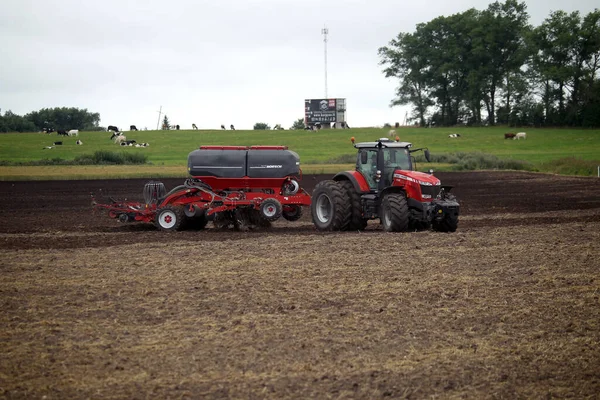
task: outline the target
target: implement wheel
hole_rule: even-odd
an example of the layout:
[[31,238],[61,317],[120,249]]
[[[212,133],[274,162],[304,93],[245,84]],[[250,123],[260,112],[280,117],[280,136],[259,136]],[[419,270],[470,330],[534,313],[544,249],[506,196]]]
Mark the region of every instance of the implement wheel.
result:
[[260,213],[265,220],[270,221],[274,221],[280,218],[282,214],[282,206],[278,199],[270,198],[265,200],[260,204],[259,209]]
[[311,210],[313,222],[317,229],[324,231],[344,230],[349,224],[351,217],[350,203],[343,188],[338,182],[331,180],[327,180],[319,183],[315,188],[312,195]]
[[289,206],[285,206],[282,215],[286,220],[291,221],[295,221],[299,220],[302,216],[303,214],[303,210],[301,206],[297,205],[293,205]]
[[388,232],[403,232],[408,230],[409,220],[409,211],[406,199],[404,195],[400,193],[388,193],[383,199],[381,203],[380,214],[381,222],[385,231]]
[[168,205],[158,210],[157,214],[155,218],[155,225],[160,229],[166,231],[177,231],[182,229],[186,217],[184,213],[183,207],[178,206],[174,206]]

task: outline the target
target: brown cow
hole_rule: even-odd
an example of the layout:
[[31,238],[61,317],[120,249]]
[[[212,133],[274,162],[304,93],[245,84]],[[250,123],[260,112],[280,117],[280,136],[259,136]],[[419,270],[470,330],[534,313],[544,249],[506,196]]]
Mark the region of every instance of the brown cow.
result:
[[504,136],[505,139],[511,139],[515,137],[517,135],[514,133],[505,133]]

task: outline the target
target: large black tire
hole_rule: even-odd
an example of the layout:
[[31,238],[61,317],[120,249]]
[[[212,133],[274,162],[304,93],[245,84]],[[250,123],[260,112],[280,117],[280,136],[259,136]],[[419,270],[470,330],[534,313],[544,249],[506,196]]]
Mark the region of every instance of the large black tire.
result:
[[447,214],[441,221],[433,221],[433,230],[440,232],[454,232],[457,230],[458,220],[458,215],[451,214]]
[[350,200],[350,212],[351,214],[350,221],[345,229],[350,230],[364,230],[367,225],[367,219],[364,219],[362,213],[361,197],[359,193],[355,190],[354,185],[349,180],[345,180],[339,182],[345,191],[346,195]]
[[261,215],[265,220],[270,221],[274,221],[280,218],[282,214],[282,205],[277,199],[273,198],[269,198],[260,203],[259,210]]
[[184,212],[183,207],[179,206],[174,206],[168,205],[158,210],[155,219],[155,225],[160,229],[166,231],[178,231],[184,228],[186,218]]
[[286,220],[291,221],[295,221],[299,220],[302,216],[303,215],[303,211],[302,206],[297,205],[293,205],[291,206],[287,206],[288,210],[287,211],[285,206],[284,209],[282,213],[282,215]]
[[409,211],[406,199],[404,195],[400,193],[388,193],[382,200],[380,211],[380,217],[383,227],[386,232],[403,232],[408,230],[409,220]]
[[351,218],[350,202],[346,195],[344,188],[339,183],[332,180],[328,180],[318,183],[313,192],[311,206],[311,210],[313,222],[317,229],[324,231],[329,231],[344,230],[350,222]]

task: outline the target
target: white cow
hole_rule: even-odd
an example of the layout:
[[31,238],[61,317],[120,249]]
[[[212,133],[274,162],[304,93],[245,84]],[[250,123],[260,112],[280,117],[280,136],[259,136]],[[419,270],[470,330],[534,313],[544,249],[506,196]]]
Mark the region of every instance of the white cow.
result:
[[78,136],[79,132],[79,130],[69,130],[67,133],[68,136]]
[[461,136],[461,135],[456,133],[454,134],[449,134],[448,137],[451,138],[457,138]]
[[116,144],[120,144],[125,141],[126,141],[126,136],[124,135],[118,135],[114,137],[114,143]]
[[76,145],[83,145],[83,142],[81,140],[77,140],[76,143]]
[[516,133],[515,137],[512,139],[520,140],[521,138],[526,139],[526,133],[524,132],[518,132],[520,133]]
[[392,129],[393,130],[389,130],[388,135],[390,138],[394,138],[396,135],[396,131]]

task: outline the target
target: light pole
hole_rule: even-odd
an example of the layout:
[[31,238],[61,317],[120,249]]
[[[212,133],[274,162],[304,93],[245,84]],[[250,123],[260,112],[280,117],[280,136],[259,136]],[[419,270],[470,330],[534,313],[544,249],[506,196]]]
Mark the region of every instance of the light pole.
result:
[[324,27],[321,31],[324,37],[324,62],[325,82],[325,96],[326,100],[328,98],[327,71],[327,41],[328,29],[325,25]]
[[158,110],[159,115],[158,117],[157,126],[156,130],[159,130],[160,119],[162,112],[162,106],[161,104],[159,111]]

